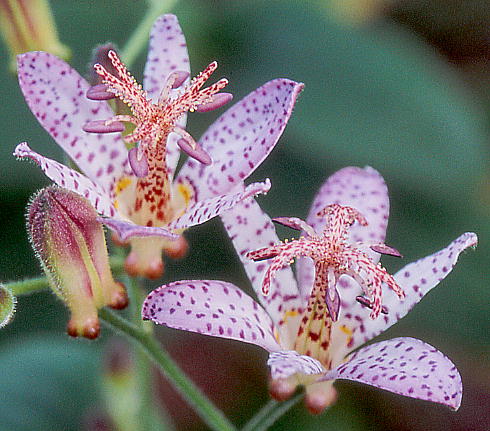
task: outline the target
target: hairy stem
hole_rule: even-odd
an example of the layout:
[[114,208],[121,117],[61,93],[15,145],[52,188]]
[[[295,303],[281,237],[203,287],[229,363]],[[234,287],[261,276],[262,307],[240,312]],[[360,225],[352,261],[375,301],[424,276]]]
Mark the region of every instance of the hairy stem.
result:
[[[44,276],[40,276],[38,277],[31,278],[20,281],[6,283],[3,285],[11,290],[14,296],[18,296],[27,295],[36,292],[45,290],[49,288],[49,284],[47,278]],[[124,265],[124,259],[117,257],[110,257],[110,265],[112,270],[115,275],[119,274],[123,271]]]

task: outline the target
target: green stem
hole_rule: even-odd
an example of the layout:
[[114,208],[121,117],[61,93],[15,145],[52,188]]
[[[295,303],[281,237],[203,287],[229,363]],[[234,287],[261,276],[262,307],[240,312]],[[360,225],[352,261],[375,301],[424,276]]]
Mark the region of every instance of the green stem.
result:
[[99,311],[99,317],[110,327],[116,331],[127,337],[134,343],[142,348],[146,354],[161,370],[174,386],[195,410],[211,429],[219,431],[234,431],[237,429],[226,418],[221,411],[216,408],[199,389],[180,369],[166,352],[162,350],[158,342],[149,334],[143,330],[112,311],[104,308]]
[[251,418],[249,422],[243,427],[241,431],[261,431],[266,430],[271,426],[285,413],[299,401],[303,398],[304,393],[300,392],[288,400],[283,402],[278,402],[274,400],[269,401],[255,416]]
[[168,12],[178,0],[152,0],[145,15],[126,43],[121,52],[121,56],[128,68],[130,68],[142,49],[147,44],[151,27],[158,16],[165,12]]
[[46,290],[49,286],[48,282],[46,277],[42,276],[38,277],[15,282],[6,283],[5,286],[13,292],[11,293],[15,296],[27,295],[39,291]]

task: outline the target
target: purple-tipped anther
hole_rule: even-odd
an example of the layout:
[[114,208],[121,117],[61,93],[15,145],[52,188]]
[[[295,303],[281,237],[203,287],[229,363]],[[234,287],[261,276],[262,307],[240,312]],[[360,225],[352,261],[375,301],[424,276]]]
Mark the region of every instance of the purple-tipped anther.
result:
[[175,71],[170,77],[169,79],[174,79],[172,86],[173,89],[179,88],[186,80],[189,77],[190,73],[185,71]]
[[141,155],[141,159],[138,159],[138,148],[131,148],[128,153],[128,160],[131,167],[135,175],[140,178],[143,178],[147,176],[149,171],[148,162],[145,154],[144,153]]
[[95,120],[87,123],[83,126],[83,131],[90,133],[110,133],[121,132],[125,130],[125,127],[123,123],[117,121],[111,122],[108,124],[107,120]]
[[[366,298],[362,296],[357,296],[356,299],[360,304],[368,308],[372,309],[373,307],[370,301]],[[388,310],[386,306],[383,305],[381,309],[381,313],[386,314],[388,314]]]
[[104,100],[110,100],[116,97],[115,96],[112,92],[107,91],[108,87],[104,84],[99,84],[92,87],[91,87],[87,90],[86,97],[91,100],[101,101]]
[[271,220],[275,222],[287,227],[297,230],[302,230],[306,232],[310,237],[315,235],[314,229],[304,221],[296,217],[278,217]]
[[395,257],[402,257],[401,253],[397,250],[396,249],[385,244],[381,243],[382,244],[377,244],[370,246],[371,249],[376,252],[381,254],[394,256]]
[[180,149],[193,158],[205,165],[210,165],[212,162],[212,160],[208,153],[198,145],[192,146],[186,139],[180,138],[177,143]]
[[336,288],[335,287],[331,287],[330,286],[329,291],[326,292],[325,297],[327,308],[331,317],[333,321],[337,321],[338,319],[339,312],[340,308],[340,297],[338,292]]
[[230,102],[233,98],[233,94],[224,92],[222,93],[218,93],[212,96],[212,101],[201,105],[198,105],[195,110],[202,113],[211,111],[219,108]]

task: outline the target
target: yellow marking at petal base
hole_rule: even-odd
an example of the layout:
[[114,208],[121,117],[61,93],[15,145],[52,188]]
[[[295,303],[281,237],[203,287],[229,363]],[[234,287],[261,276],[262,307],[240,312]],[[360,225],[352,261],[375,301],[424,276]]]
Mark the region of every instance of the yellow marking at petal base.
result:
[[273,330],[274,336],[275,338],[278,343],[280,344],[280,338],[279,331],[274,326],[274,332]]
[[340,330],[348,336],[346,344],[348,345],[351,341],[353,337],[353,332],[351,329],[344,325],[342,325],[341,327],[340,325]]
[[119,209],[119,203],[116,199],[113,204],[116,209]]
[[187,207],[193,196],[193,192],[192,188],[188,185],[184,184],[178,184],[178,192],[182,195],[183,199],[184,197],[185,207]]
[[116,183],[115,187],[115,191],[116,195],[119,194],[125,189],[132,183],[132,179],[128,177],[123,177]]
[[[282,326],[286,325],[289,317],[295,317],[299,315],[298,311],[294,310],[289,310],[284,313],[284,316],[282,320],[279,324]],[[280,336],[278,331],[277,328],[274,328],[274,336],[278,342],[279,344],[280,342]]]

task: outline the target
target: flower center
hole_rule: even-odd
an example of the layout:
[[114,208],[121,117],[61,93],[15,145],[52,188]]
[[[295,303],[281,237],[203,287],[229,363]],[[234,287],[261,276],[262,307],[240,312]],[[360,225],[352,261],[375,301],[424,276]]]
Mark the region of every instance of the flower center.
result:
[[[310,339],[322,340],[319,345],[326,340],[321,337],[327,316],[336,322],[340,308],[340,297],[336,287],[339,278],[343,275],[351,276],[360,286],[368,298],[361,297],[359,302],[372,309],[370,317],[374,319],[379,316],[382,309],[381,299],[382,293],[382,284],[386,283],[400,298],[404,298],[404,293],[393,278],[381,265],[374,263],[367,254],[348,242],[348,234],[350,226],[356,222],[363,226],[367,225],[366,219],[354,208],[335,204],[331,204],[320,211],[317,216],[326,218],[326,224],[321,234],[316,233],[311,226],[307,225],[304,221],[294,218],[284,218],[278,219],[281,223],[296,229],[301,229],[307,234],[299,239],[250,252],[247,256],[254,260],[273,259],[264,277],[263,288],[264,295],[268,294],[272,278],[277,271],[293,262],[295,257],[308,257],[312,259],[315,265],[315,279],[305,316],[302,322],[303,332],[314,334],[309,335]],[[378,244],[378,248],[383,248]]]
[[128,157],[129,163],[138,179],[136,186],[136,196],[130,210],[132,220],[137,224],[149,226],[163,226],[174,218],[171,202],[170,170],[166,163],[167,143],[170,133],[177,133],[180,137],[178,144],[183,151],[205,164],[211,164],[211,158],[195,141],[187,131],[178,125],[179,119],[188,111],[206,111],[218,108],[231,100],[231,94],[218,92],[228,84],[227,79],[222,79],[206,88],[201,89],[217,67],[217,63],[213,62],[187,85],[177,91],[172,91],[182,86],[190,74],[182,71],[176,71],[170,74],[157,102],[152,101],[130,73],[114,51],[110,50],[108,56],[116,73],[112,74],[100,63],[94,65],[95,72],[100,76],[105,87],[101,89],[99,85],[93,92],[99,99],[102,92],[111,94],[123,101],[131,109],[131,115],[118,115],[106,120],[88,123],[85,127],[85,131],[104,133],[124,130],[123,122],[135,125],[134,130],[123,138],[125,143],[137,145],[129,150]]

